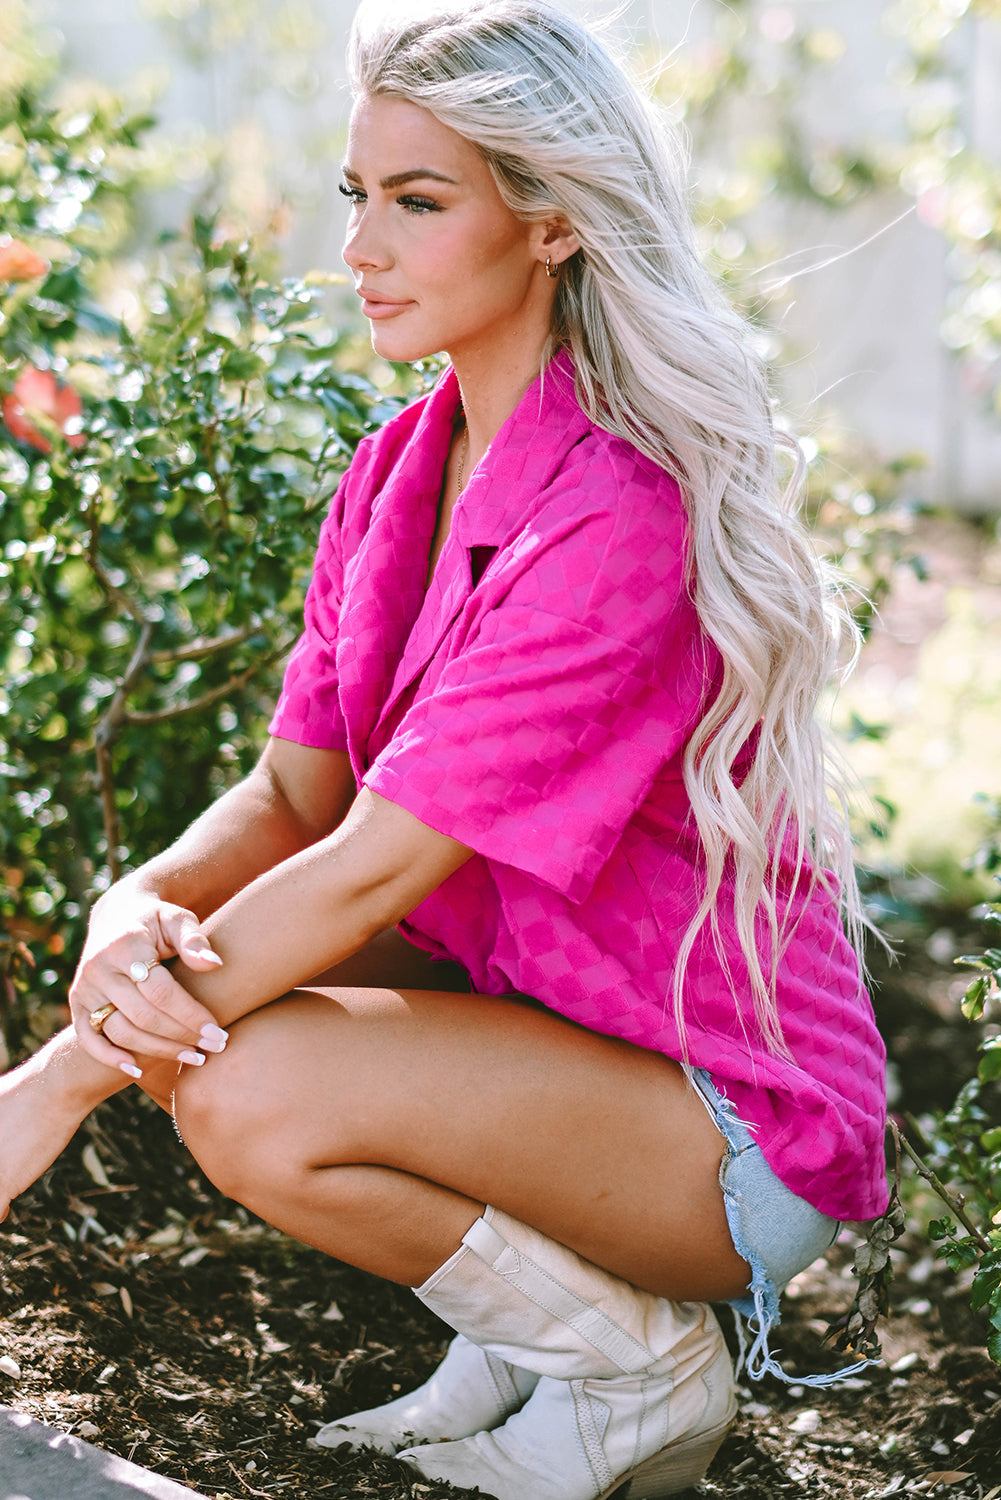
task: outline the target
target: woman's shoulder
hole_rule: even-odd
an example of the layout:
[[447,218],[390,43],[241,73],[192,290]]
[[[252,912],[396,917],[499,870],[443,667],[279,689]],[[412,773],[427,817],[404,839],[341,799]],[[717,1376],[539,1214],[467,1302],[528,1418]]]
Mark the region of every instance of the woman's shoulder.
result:
[[447,430],[452,419],[445,409],[454,403],[448,391],[443,390],[444,377],[433,388],[397,411],[379,426],[360,440],[342,480],[329,516],[330,524],[365,531],[378,496],[385,490],[397,472],[405,473],[421,487],[431,482],[435,463],[442,464],[447,446]]
[[661,504],[674,508],[683,507],[684,497],[677,477],[661,464],[657,463],[627,439],[590,421],[587,432],[577,451],[568,456],[568,468],[582,489],[607,489],[610,485],[621,497],[647,495]]
[[683,490],[676,477],[623,438],[592,423],[563,460],[549,485],[538,496],[539,516],[546,515],[558,524],[562,521],[599,525],[607,534],[608,545],[614,549],[653,547],[669,535],[680,547],[688,533],[688,518]]
[[681,517],[685,500],[677,479],[664,465],[655,461],[624,436],[613,431],[587,409],[578,390],[574,365],[565,350],[554,359],[536,401],[532,392],[517,414],[529,428],[537,424],[538,432],[528,434],[518,425],[507,435],[520,449],[551,446],[559,456],[551,487],[552,495],[575,496],[585,505],[609,506],[625,518],[652,508]]
[[381,464],[392,465],[406,449],[418,428],[434,392],[428,391],[396,411],[359,441],[350,467],[350,471],[365,470]]

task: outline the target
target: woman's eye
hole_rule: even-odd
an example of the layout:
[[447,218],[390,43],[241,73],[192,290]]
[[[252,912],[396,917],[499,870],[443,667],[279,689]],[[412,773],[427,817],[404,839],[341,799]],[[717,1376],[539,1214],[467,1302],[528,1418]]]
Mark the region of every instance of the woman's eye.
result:
[[440,211],[442,206],[434,200],[426,197],[414,195],[404,195],[397,200],[399,204],[410,212],[416,214],[421,214]]
[[341,182],[338,186],[339,193],[354,203],[360,203],[365,201],[366,196],[362,189],[356,187],[352,187]]

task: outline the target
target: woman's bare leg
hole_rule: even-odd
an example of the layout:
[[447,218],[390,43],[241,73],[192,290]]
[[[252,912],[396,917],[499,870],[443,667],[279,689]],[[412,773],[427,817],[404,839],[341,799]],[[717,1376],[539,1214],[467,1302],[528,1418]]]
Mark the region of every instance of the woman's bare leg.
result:
[[718,1178],[723,1141],[677,1065],[654,1053],[587,1031],[517,999],[398,989],[345,988],[305,990],[250,1015],[233,1027],[228,1050],[201,1070],[184,1069],[176,1090],[177,1119],[184,1138],[210,1178],[229,1194],[297,1238],[353,1264],[406,1284],[419,1285],[446,1259],[489,1201],[628,1281],[670,1298],[703,1300],[738,1294],[747,1286],[748,1270],[731,1245]]
[[[78,1046],[73,1028],[68,1028],[51,1039],[26,1062],[0,1077],[0,1221],[5,1218],[11,1201],[27,1189],[51,1166],[71,1139],[79,1125],[96,1106],[131,1084],[118,1070],[103,1066]],[[321,978],[328,983],[373,985],[386,984],[468,991],[468,978],[458,965],[436,963],[404,939],[395,928],[380,934],[360,952]],[[141,1057],[142,1078],[137,1084],[169,1113],[180,1067],[176,1061]]]

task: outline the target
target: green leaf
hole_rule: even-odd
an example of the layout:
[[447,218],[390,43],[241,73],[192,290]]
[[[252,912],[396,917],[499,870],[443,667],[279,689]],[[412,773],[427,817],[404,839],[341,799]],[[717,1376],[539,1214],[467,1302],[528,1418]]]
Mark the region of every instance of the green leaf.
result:
[[973,1021],[978,1020],[982,1016],[989,991],[989,982],[983,977],[978,977],[968,987],[961,1005],[961,1012],[967,1020]]
[[944,1260],[951,1270],[956,1271],[965,1270],[976,1264],[978,1259],[978,1252],[976,1247],[968,1242],[960,1242],[939,1247],[936,1253],[938,1257]]
[[88,328],[96,334],[111,338],[119,337],[121,332],[121,325],[118,319],[108,314],[95,304],[87,302],[80,305],[77,310],[77,319],[81,326]]
[[246,382],[253,379],[266,369],[264,361],[250,350],[233,349],[225,356],[221,368],[222,375],[227,379],[239,382]]
[[986,1273],[978,1272],[974,1279],[970,1297],[971,1310],[980,1311],[990,1303],[993,1297],[1001,1292],[1001,1284],[997,1275]]

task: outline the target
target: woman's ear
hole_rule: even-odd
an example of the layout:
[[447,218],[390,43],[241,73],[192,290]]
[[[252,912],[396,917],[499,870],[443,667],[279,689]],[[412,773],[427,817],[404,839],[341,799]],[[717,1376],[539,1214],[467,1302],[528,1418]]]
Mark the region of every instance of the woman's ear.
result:
[[562,217],[546,221],[540,225],[541,233],[539,240],[539,258],[542,263],[551,265],[554,270],[581,248],[579,239],[568,221]]

